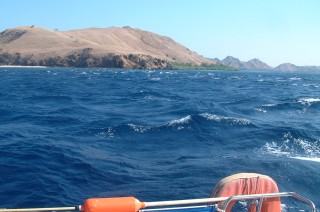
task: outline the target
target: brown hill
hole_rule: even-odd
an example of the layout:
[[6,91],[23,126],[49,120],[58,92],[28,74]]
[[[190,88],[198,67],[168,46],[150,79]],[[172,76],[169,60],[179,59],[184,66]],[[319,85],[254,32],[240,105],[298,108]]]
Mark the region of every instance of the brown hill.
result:
[[199,65],[202,63],[212,64],[213,62],[195,53],[168,37],[158,35],[154,33],[128,27],[119,28],[115,27],[107,28],[95,28],[66,31],[55,31],[33,26],[20,27],[4,30],[0,35],[0,53],[3,56],[0,60],[0,64],[5,65],[15,64],[16,65],[37,65],[60,66],[81,66],[80,63],[85,67],[114,65],[125,68],[135,66],[142,68],[166,68],[171,62],[184,63],[191,63]]
[[243,70],[271,70],[272,68],[272,67],[263,62],[258,59],[252,59],[246,62],[242,61],[241,61],[237,58],[231,56],[227,56],[226,58],[220,61],[219,59],[211,59],[213,60],[217,63],[215,64],[221,64],[223,65],[232,67]]
[[289,63],[283,63],[285,64],[280,64],[280,65],[274,68],[274,70],[281,71],[286,71],[290,72],[297,71],[320,71],[320,66],[297,66],[293,64]]

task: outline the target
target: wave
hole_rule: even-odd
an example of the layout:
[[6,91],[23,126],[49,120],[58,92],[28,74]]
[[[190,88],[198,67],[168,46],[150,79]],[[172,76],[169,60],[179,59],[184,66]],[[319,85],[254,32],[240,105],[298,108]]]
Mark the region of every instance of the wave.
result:
[[304,87],[310,87],[313,88],[311,87],[315,88],[319,88],[320,86],[319,84],[303,84]]
[[298,100],[297,102],[302,104],[303,105],[311,106],[312,105],[316,103],[320,102],[320,98],[314,98],[310,97],[312,98],[302,98],[298,99]]
[[185,124],[189,123],[192,119],[193,118],[189,115],[180,119],[170,121],[168,124],[169,126],[173,126],[179,124]]
[[219,123],[220,122],[225,122],[234,125],[252,125],[252,123],[251,121],[247,119],[239,118],[229,117],[216,115],[208,113],[202,113],[204,114],[200,114],[200,116],[206,118],[207,120],[214,121]]
[[305,97],[297,99],[293,100],[284,100],[284,102],[282,103],[269,104],[265,104],[260,107],[254,109],[260,112],[266,113],[270,111],[282,110],[287,111],[293,110],[304,111],[312,106],[312,107],[320,105],[320,98],[314,97]]
[[255,108],[256,111],[265,113],[269,112],[265,109],[263,108]]
[[171,101],[176,98],[177,98],[176,96],[168,94],[164,94],[160,92],[148,90],[140,90],[138,91],[134,91],[129,93],[128,96],[130,98],[136,99],[143,98],[149,100],[156,100],[167,101]]
[[107,138],[112,139],[121,134],[133,133],[144,134],[146,133],[176,131],[187,130],[191,130],[205,127],[211,123],[223,126],[224,127],[250,126],[253,126],[253,124],[250,120],[241,118],[229,117],[216,115],[208,113],[201,113],[203,114],[192,115],[188,115],[184,117],[178,119],[174,119],[163,124],[155,125],[141,125],[132,123],[124,124],[117,126],[110,126],[106,128],[100,129],[95,129],[90,131],[98,137],[103,138]]
[[153,128],[152,127],[148,126],[141,126],[133,124],[128,124],[129,128],[134,131],[140,133],[144,133],[149,131]]
[[290,102],[286,102],[286,103],[268,104],[265,104],[257,108],[255,108],[257,111],[266,113],[271,111],[282,110],[287,110],[291,108],[292,110],[293,106]]
[[303,80],[299,77],[292,77],[288,79],[291,81],[298,81]]
[[309,161],[320,162],[320,157],[316,158],[306,157],[297,156],[295,157],[290,157],[292,158],[302,160]]
[[154,77],[149,79],[151,81],[160,81],[162,79],[159,77]]
[[318,161],[320,162],[320,140],[316,140],[314,141],[303,138],[296,138],[292,136],[290,132],[284,134],[280,142],[278,142],[274,141],[265,143],[263,147],[259,150],[259,153],[270,155],[278,157],[285,157],[299,159],[301,160]]

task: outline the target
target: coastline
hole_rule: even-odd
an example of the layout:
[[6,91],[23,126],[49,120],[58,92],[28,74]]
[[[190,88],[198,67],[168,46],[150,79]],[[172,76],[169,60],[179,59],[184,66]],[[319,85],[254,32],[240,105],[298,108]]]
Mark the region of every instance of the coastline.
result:
[[0,65],[0,68],[48,68],[45,66],[26,66],[12,65]]

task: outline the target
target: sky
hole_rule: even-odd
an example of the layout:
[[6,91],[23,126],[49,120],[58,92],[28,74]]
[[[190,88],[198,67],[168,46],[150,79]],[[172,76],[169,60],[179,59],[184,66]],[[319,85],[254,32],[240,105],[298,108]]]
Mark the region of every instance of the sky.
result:
[[162,35],[170,37],[179,43],[205,57],[223,59],[228,56],[233,56],[243,61],[257,58],[274,67],[280,64],[289,62],[298,65],[315,65],[320,66],[320,0],[314,0],[50,0],[0,0],[0,31],[10,28],[33,25],[50,29],[66,30],[96,27],[104,28],[114,26],[118,27],[129,26],[153,32]]

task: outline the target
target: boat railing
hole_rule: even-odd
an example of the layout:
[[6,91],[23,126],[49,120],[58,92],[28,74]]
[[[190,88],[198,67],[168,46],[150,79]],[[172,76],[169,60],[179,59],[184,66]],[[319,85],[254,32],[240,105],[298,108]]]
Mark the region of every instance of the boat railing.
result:
[[297,194],[294,192],[284,192],[280,193],[274,193],[262,194],[242,195],[229,197],[225,202],[223,207],[222,210],[225,211],[229,204],[234,201],[245,200],[252,200],[257,199],[258,201],[257,208],[257,212],[260,212],[261,210],[262,204],[264,200],[269,198],[284,197],[292,197],[308,205],[309,205],[310,208],[312,212],[315,212],[316,210],[315,204],[310,200]]
[[[272,198],[291,197],[300,201],[308,205],[312,212],[316,212],[316,208],[314,203],[310,200],[297,194],[294,192],[283,192],[281,193],[275,193],[257,194],[243,195],[239,195],[228,197],[208,198],[204,199],[182,200],[165,201],[155,202],[146,202],[146,208],[153,207],[163,207],[162,208],[144,209],[139,210],[140,212],[155,211],[167,211],[174,210],[187,211],[191,209],[195,212],[198,207],[200,211],[204,211],[203,208],[205,206],[199,206],[199,204],[204,204],[204,203],[208,204],[207,207],[211,207],[215,204],[216,209],[221,212],[226,211],[227,207],[233,202],[236,201],[253,200],[257,200],[256,204],[257,206],[256,212],[260,212],[261,210],[263,201]],[[167,208],[163,208],[164,207],[173,206],[177,206],[179,205],[195,205],[197,206]],[[217,208],[218,202],[221,207]]]
[[[165,212],[181,212],[185,211],[200,212],[214,212],[212,211],[225,212],[229,205],[231,205],[237,201],[252,201],[256,206],[256,211],[260,212],[263,206],[263,202],[271,198],[292,197],[308,205],[312,212],[316,212],[315,204],[312,201],[293,192],[283,192],[281,193],[269,193],[261,194],[239,195],[228,197],[207,198],[201,199],[177,200],[150,202],[141,202],[133,197],[107,198],[95,198],[87,200],[83,206],[63,207],[47,208],[7,209],[0,209],[0,212],[11,212],[52,211],[72,211],[95,212],[102,212],[106,211],[121,212],[127,211],[134,212],[152,212],[160,211]],[[86,204],[89,201],[87,206]]]

